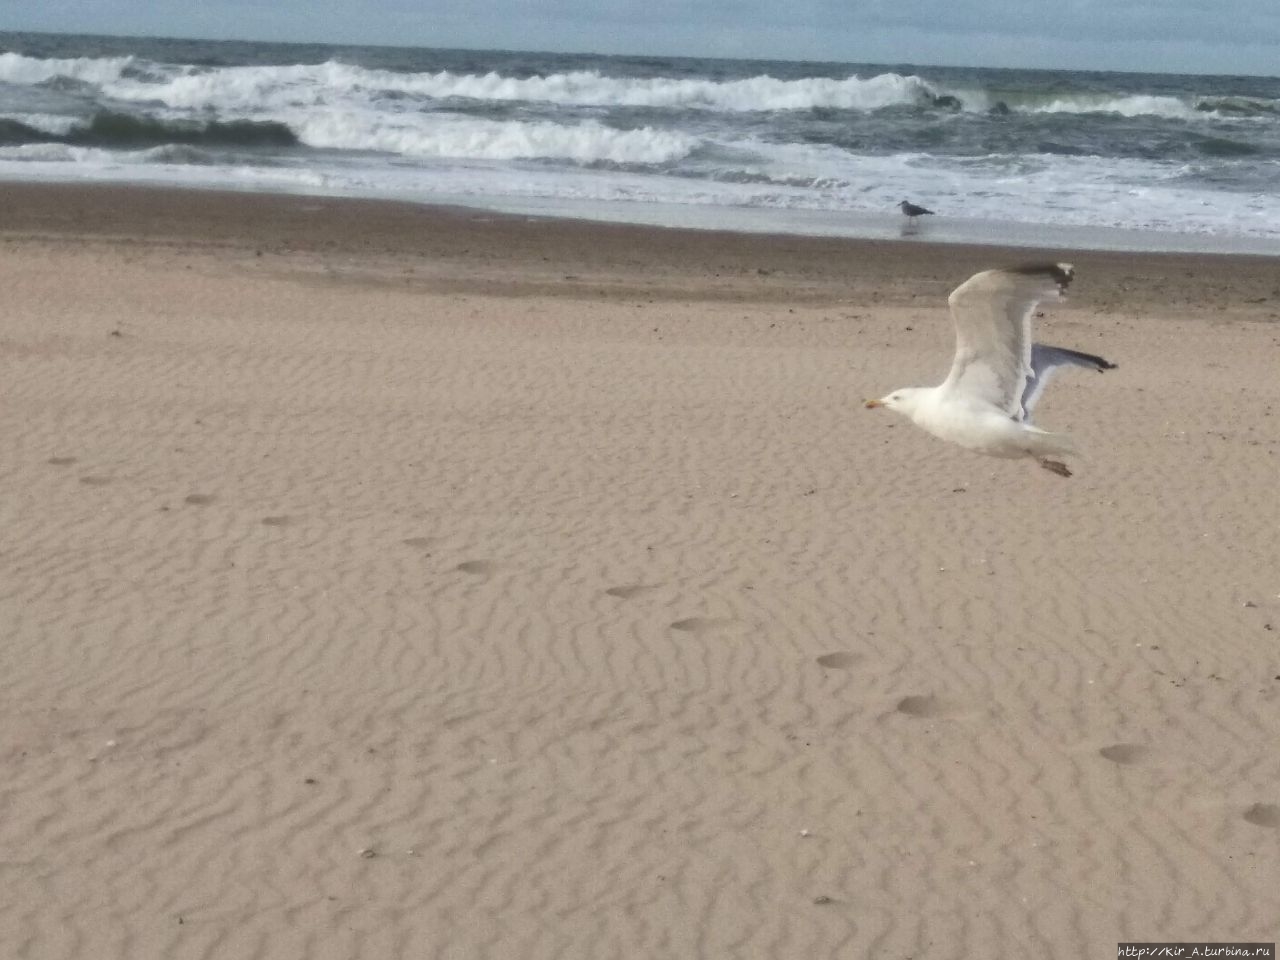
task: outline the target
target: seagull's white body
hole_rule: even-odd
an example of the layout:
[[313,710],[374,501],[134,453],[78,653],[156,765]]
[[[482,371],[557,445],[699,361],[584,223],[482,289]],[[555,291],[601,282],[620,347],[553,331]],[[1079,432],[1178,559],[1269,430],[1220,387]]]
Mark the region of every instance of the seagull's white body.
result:
[[905,414],[918,426],[938,438],[985,455],[1005,458],[1057,455],[1072,452],[1074,448],[1067,436],[1048,432],[1024,422],[1019,422],[1000,410],[969,397],[956,396],[944,386],[895,390],[901,401],[897,405],[885,403]]
[[866,402],[868,407],[887,407],[907,416],[918,426],[937,437],[985,455],[1005,458],[1034,457],[1056,474],[1071,475],[1063,463],[1048,459],[1075,451],[1069,436],[1044,431],[1029,422],[1035,406],[1054,370],[1069,364],[1102,371],[1115,366],[1100,357],[1031,342],[1031,315],[1040,300],[1061,298],[1074,273],[1070,264],[1051,264],[981,272],[962,284],[948,297],[957,335],[956,352],[948,378],[939,386],[903,388],[881,399]]

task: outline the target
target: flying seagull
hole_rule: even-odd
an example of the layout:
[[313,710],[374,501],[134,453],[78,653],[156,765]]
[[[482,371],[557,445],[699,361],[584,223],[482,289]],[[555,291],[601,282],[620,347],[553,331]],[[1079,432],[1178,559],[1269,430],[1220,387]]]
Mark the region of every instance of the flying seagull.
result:
[[918,217],[925,215],[934,215],[934,211],[925,208],[911,203],[904,199],[899,205],[900,208],[909,221],[913,221]]
[[1100,372],[1117,366],[1098,356],[1032,342],[1031,319],[1034,308],[1041,299],[1061,299],[1075,272],[1069,263],[1031,265],[979,272],[953,291],[948,301],[956,329],[956,352],[948,378],[939,386],[903,388],[864,404],[868,408],[886,407],[902,413],[929,433],[979,453],[1002,458],[1035,457],[1044,468],[1066,478],[1072,474],[1065,464],[1054,458],[1075,451],[1069,437],[1040,429],[1029,422],[1036,404],[1054,373],[1063,366],[1080,366]]

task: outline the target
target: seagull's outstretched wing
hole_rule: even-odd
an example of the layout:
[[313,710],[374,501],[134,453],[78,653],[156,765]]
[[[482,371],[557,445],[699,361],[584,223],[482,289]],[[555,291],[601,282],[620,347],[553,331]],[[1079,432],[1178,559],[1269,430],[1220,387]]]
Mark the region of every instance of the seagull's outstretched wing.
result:
[[1029,422],[1035,407],[1050,380],[1058,369],[1065,366],[1077,366],[1094,370],[1100,373],[1118,366],[1101,357],[1067,349],[1037,343],[1032,345],[1030,363],[1032,372],[1021,398],[1021,411],[1019,419]]
[[951,371],[941,390],[956,399],[991,404],[1017,420],[1022,418],[1024,389],[1033,373],[1032,362],[1031,315],[1038,301],[1061,298],[1075,271],[1070,264],[1058,263],[986,271],[975,275],[951,293],[948,301],[956,328],[957,346]]

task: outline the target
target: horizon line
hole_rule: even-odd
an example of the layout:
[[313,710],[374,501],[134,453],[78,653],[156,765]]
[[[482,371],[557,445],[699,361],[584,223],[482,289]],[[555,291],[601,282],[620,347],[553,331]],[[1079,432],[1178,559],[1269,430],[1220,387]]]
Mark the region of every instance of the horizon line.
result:
[[157,34],[79,32],[27,29],[0,29],[0,37],[11,35],[33,35],[53,37],[76,37],[124,40],[166,41],[187,43],[242,44],[339,48],[344,47],[392,50],[429,50],[486,53],[592,57],[606,59],[660,58],[671,60],[693,60],[738,63],[777,63],[900,68],[932,68],[950,70],[980,70],[1045,73],[1080,73],[1178,77],[1185,76],[1280,80],[1280,75],[1259,73],[1230,73],[1192,70],[1181,72],[1156,71],[1109,68],[999,66],[958,63],[931,63],[902,60],[834,60],[822,58],[706,55],[632,52],[624,53],[583,50],[561,50],[537,48],[489,47],[462,45],[430,45],[376,42],[360,42],[321,40],[268,40],[239,37],[222,38]]

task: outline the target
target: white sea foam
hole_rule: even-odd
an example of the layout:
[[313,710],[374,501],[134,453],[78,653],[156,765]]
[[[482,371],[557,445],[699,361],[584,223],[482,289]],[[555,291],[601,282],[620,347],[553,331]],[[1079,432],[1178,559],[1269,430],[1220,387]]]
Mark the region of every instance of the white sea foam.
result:
[[358,75],[370,72],[333,62],[320,64],[261,67],[231,67],[208,70],[186,69],[160,80],[121,77],[104,84],[104,93],[117,100],[145,103],[159,103],[172,108],[191,110],[212,109],[235,112],[248,112],[335,104],[366,93],[368,88],[358,82]]
[[0,147],[0,161],[14,161],[24,164],[36,162],[46,162],[62,164],[82,164],[86,173],[99,172],[120,160],[119,155],[103,149],[76,147],[60,143],[31,143]]
[[413,157],[444,157],[486,160],[543,159],[569,160],[578,163],[665,164],[685,156],[699,144],[697,137],[649,128],[615,130],[593,120],[564,124],[547,121],[496,121],[440,114],[388,115],[362,111],[315,111],[297,116],[289,123],[304,143],[317,148],[373,150]]
[[[929,204],[948,220],[1139,229],[1280,239],[1280,197],[1267,194],[1225,194],[1181,182],[1181,167],[1147,161],[1046,155],[999,156],[946,160],[923,154],[855,157],[831,147],[756,145],[760,179],[732,181],[499,161],[427,159],[415,165],[342,162],[327,166],[264,167],[251,165],[201,166],[173,162],[173,153],[163,148],[124,152],[41,144],[0,148],[0,176],[66,177],[73,168],[76,176],[325,192],[451,202],[455,200],[624,204],[674,208],[737,209],[863,214],[890,212],[903,195],[917,195],[921,184],[927,183]],[[801,168],[825,178],[819,188],[786,179]]]

